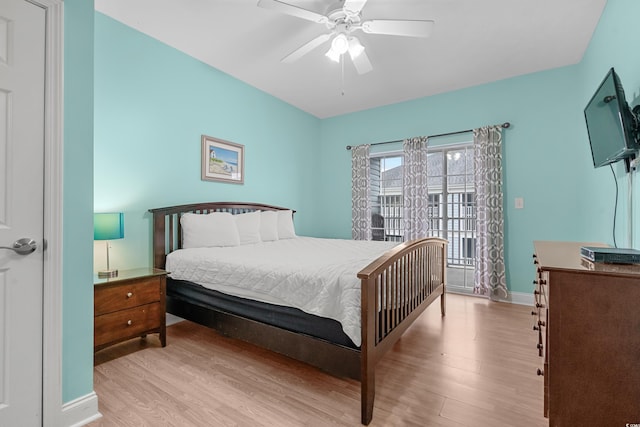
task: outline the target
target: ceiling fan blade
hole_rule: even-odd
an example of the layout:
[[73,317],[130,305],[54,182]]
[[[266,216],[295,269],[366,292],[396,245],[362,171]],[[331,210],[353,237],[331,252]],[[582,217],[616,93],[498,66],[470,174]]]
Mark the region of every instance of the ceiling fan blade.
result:
[[328,22],[328,18],[325,16],[309,10],[276,0],[259,0],[257,6],[276,11],[296,17],[318,23],[324,23]]
[[314,49],[327,41],[331,36],[330,32],[329,34],[322,34],[303,45],[282,59],[281,62],[287,63],[291,63],[297,60]]
[[369,20],[362,23],[362,29],[365,33],[374,34],[393,35],[413,37],[428,37],[430,36],[434,26],[434,21],[430,20],[419,21],[415,20]]
[[373,68],[370,62],[368,57],[364,51],[360,52],[358,55],[354,56],[350,50],[350,55],[354,65],[357,71],[360,75],[370,72]]
[[367,0],[345,0],[345,2],[343,8],[344,9],[354,13],[360,13],[364,7],[367,2]]

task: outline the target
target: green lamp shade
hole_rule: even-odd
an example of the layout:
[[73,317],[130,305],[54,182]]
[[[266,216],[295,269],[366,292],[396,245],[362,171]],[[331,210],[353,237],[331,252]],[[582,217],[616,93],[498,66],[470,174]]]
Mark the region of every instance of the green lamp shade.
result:
[[94,240],[110,240],[124,238],[124,213],[94,213]]

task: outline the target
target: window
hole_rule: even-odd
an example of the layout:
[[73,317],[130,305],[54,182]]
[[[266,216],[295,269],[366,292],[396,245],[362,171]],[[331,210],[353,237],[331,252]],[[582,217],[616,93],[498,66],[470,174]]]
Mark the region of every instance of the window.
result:
[[[476,212],[472,142],[463,145],[449,146],[434,146],[429,148],[427,169],[429,190],[428,213],[430,231],[429,235],[443,238],[449,241],[448,251],[449,281],[454,288],[458,284],[465,289],[471,289],[473,285],[473,267],[475,263],[475,234]],[[403,219],[402,169],[403,165],[401,153],[371,158],[371,183],[372,235],[374,240],[396,241],[400,242],[404,240]]]
[[441,196],[441,194],[428,194],[428,206],[429,228],[431,230],[438,230],[442,229]]
[[372,222],[372,235],[374,240],[403,241],[403,226],[402,221],[403,207],[402,184],[402,156],[395,155],[393,156],[371,158],[371,190]]
[[464,221],[464,230],[475,231],[476,210],[475,193],[463,193],[463,198],[461,203],[462,207],[462,218]]
[[469,259],[470,261],[474,259],[475,257],[475,248],[476,238],[471,237],[473,238],[464,238],[462,239],[463,247],[463,257]]

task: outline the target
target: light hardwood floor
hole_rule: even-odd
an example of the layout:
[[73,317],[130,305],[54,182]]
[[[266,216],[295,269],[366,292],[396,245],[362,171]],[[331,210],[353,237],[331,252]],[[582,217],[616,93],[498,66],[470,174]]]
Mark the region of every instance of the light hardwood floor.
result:
[[[185,321],[167,328],[167,347],[161,348],[156,336],[149,336],[146,343],[137,339],[102,351],[96,355],[94,386],[103,418],[92,423],[91,427],[130,426],[360,426],[359,382],[335,378],[304,364],[235,340],[227,339],[204,327]],[[480,298],[450,294],[447,298],[447,315],[442,319],[438,302],[432,304],[396,345],[378,364],[376,378],[376,398],[372,426],[441,426],[506,427],[549,426],[542,414],[543,381],[535,372],[540,363],[536,348],[537,336],[532,330],[531,307],[492,302]]]

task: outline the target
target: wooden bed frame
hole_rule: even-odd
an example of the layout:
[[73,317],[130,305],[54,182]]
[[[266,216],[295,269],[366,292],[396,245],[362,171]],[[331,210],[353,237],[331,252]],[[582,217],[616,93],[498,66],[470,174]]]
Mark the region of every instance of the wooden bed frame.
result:
[[[375,365],[382,357],[400,338],[402,334],[433,301],[441,297],[441,314],[445,316],[446,240],[438,238],[425,238],[399,244],[361,270],[357,275],[361,282],[361,324],[362,342],[360,350],[338,345],[306,335],[289,331],[222,311],[216,311],[167,296],[167,311],[180,317],[216,329],[222,334],[249,342],[315,366],[335,376],[352,378],[361,381],[361,422],[367,426],[372,418],[375,393]],[[235,214],[250,212],[257,210],[286,210],[287,208],[254,203],[210,202],[153,209],[153,253],[154,267],[164,269],[166,255],[172,251],[180,249],[182,240],[180,224],[181,215],[188,212],[195,213],[228,212]]]

